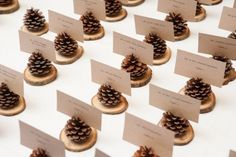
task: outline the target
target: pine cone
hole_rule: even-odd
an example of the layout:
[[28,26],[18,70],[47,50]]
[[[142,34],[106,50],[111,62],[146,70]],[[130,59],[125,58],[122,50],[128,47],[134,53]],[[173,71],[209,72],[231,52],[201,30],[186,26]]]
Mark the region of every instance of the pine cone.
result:
[[199,0],[194,0],[197,1],[196,12],[195,16],[196,14],[196,16],[200,14],[202,10],[202,7],[200,3],[199,4]]
[[131,55],[127,55],[123,61],[121,66],[122,68],[122,70],[124,70],[129,73],[130,73],[131,80],[136,80],[140,79],[144,76],[148,69],[147,65],[141,62],[140,61],[137,57],[132,54]]
[[115,16],[116,16],[121,12],[122,8],[122,3],[118,0],[105,0],[106,12],[106,16],[110,17]]
[[230,74],[231,70],[234,70],[233,66],[232,68],[232,63],[230,59],[225,56],[213,56],[213,59],[226,63],[225,73],[224,77],[225,77]]
[[157,34],[153,33],[150,33],[146,36],[145,37],[144,42],[148,43],[153,45],[154,49],[154,59],[157,59],[162,57],[162,55],[163,57],[165,53],[167,48],[165,40],[161,39]]
[[186,23],[187,21],[183,19],[181,15],[180,14],[170,13],[168,13],[170,14],[166,16],[165,21],[172,22],[174,26],[174,35],[177,36],[181,35],[186,31],[187,27],[187,23]]
[[51,61],[48,61],[50,60],[44,58],[42,54],[38,52],[33,52],[29,58],[29,62],[28,64],[29,70],[32,75],[37,77],[44,76],[50,73],[52,66]]
[[103,85],[99,88],[99,89],[98,93],[97,93],[99,101],[105,106],[110,107],[112,107],[118,105],[120,103],[121,93],[112,88],[110,85],[106,84],[105,84]]
[[0,6],[6,6],[12,4],[13,0],[0,0]]
[[11,91],[10,90],[6,84],[5,83],[1,83],[0,90],[0,108],[4,110],[12,109],[13,108],[19,104],[19,100],[20,96]]
[[78,117],[72,117],[71,119],[67,121],[67,123],[65,127],[65,131],[68,138],[72,141],[76,143],[82,143],[86,142],[89,138],[92,130],[90,126],[88,125]]
[[83,23],[83,27],[84,33],[89,34],[94,34],[98,32],[101,28],[101,25],[99,20],[97,19],[96,18],[93,14],[92,12],[87,12],[83,15],[82,15],[80,19]]
[[189,126],[189,124],[188,120],[185,119],[180,117],[175,116],[170,112],[166,112],[164,113],[163,114],[163,118],[164,118],[163,122],[163,126],[167,129],[171,130],[171,131],[175,132],[175,137],[180,137],[184,135],[185,135],[186,131],[186,130]]
[[24,24],[28,30],[34,32],[41,31],[45,26],[45,17],[43,16],[41,11],[38,10],[40,9],[29,8],[31,9],[27,9],[27,11],[25,15],[24,16],[24,20],[23,18]]
[[49,157],[46,153],[46,151],[44,149],[38,148],[34,150],[33,149],[32,155],[31,153],[30,157]]
[[134,155],[132,156],[135,157],[159,157],[159,156],[155,154],[152,148],[148,148],[147,146],[140,146],[140,149],[136,151]]
[[211,86],[208,84],[203,82],[201,78],[193,78],[188,81],[186,86],[185,87],[185,95],[192,96],[190,97],[195,98],[202,101],[202,102],[208,99],[209,96],[212,91],[211,90]]
[[65,56],[71,56],[75,54],[78,48],[78,44],[76,40],[74,40],[71,36],[66,33],[62,33],[57,35],[54,41],[55,45],[55,48],[57,52],[59,52],[60,55]]
[[228,37],[228,38],[235,39],[236,39],[236,31],[234,32],[232,32]]

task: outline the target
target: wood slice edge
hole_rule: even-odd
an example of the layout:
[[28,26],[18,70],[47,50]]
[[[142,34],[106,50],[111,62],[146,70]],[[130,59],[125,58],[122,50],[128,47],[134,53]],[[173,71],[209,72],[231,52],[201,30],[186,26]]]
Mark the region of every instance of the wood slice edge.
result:
[[122,8],[122,9],[118,16],[110,17],[106,16],[106,19],[104,19],[108,22],[115,22],[120,21],[126,18],[128,13],[127,13],[126,9]]
[[94,34],[84,34],[84,40],[88,41],[91,40],[97,40],[102,38],[103,36],[104,38],[105,32],[104,27],[102,26],[98,33]]
[[154,59],[153,61],[153,65],[161,65],[166,63],[170,60],[171,56],[171,50],[168,46],[167,48],[164,56],[159,59]]
[[16,11],[20,8],[19,1],[17,0],[13,0],[12,4],[9,5],[4,7],[2,6],[0,6],[0,14],[7,14],[12,13]]
[[190,35],[190,30],[188,26],[187,28],[183,34],[179,36],[174,36],[175,41],[180,41],[185,39],[189,37]]
[[150,81],[152,77],[152,69],[151,71],[150,67],[148,67],[148,70],[142,79],[138,80],[131,80],[131,86],[132,88],[136,88],[141,87],[147,85]]
[[128,3],[122,3],[122,5],[127,6],[132,6],[130,7],[135,6],[136,6],[141,4],[146,0],[128,0]]

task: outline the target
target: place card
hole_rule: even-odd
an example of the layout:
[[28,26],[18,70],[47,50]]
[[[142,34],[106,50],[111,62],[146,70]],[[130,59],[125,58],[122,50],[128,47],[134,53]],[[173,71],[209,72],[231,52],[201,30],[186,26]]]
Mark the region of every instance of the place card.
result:
[[236,8],[236,0],[234,0],[233,8]]
[[231,8],[224,6],[223,9],[220,20],[219,27],[219,28],[227,30],[233,32],[236,30],[236,8]]
[[183,117],[186,119],[196,122],[198,122],[199,118],[200,109],[201,101],[190,97],[188,96],[179,94],[154,85],[152,84],[150,84],[149,93],[149,104],[150,104],[161,109],[165,111],[168,111],[179,117]]
[[100,150],[96,148],[95,153],[95,157],[110,157],[110,156]]
[[102,112],[90,105],[66,94],[60,91],[57,91],[57,111],[58,111],[67,115],[71,117],[74,116],[79,116],[84,122],[93,127],[99,130],[101,130],[102,120]]
[[150,44],[137,40],[127,36],[121,34],[116,32],[113,32],[113,52],[124,56],[128,55],[133,54],[138,57],[142,62],[147,64],[152,65],[153,61],[153,46]]
[[156,155],[163,157],[171,157],[172,155],[174,140],[174,132],[158,126],[158,125],[153,124],[137,117],[126,112],[125,117],[125,124],[123,136],[123,139],[135,145],[140,146],[145,146],[152,147],[155,153],[159,153]]
[[46,58],[54,62],[55,60],[56,62],[56,55],[54,47],[54,43],[51,41],[43,38],[39,36],[36,36],[29,33],[24,32],[20,30],[19,31],[20,49],[20,50],[28,53],[32,53],[38,51]]
[[130,74],[126,72],[112,67],[94,60],[91,60],[91,67],[92,77],[92,81],[101,85],[107,83],[113,87],[115,89],[122,93],[124,93],[128,95],[131,95],[131,89],[130,78]]
[[83,25],[82,21],[69,17],[51,10],[48,10],[49,24],[49,30],[55,33],[59,34],[64,32],[68,34],[74,39],[78,41],[84,42],[83,41]]
[[203,79],[203,81],[212,85],[220,87],[223,85],[225,68],[226,65],[227,64],[220,61],[215,60],[211,58],[208,58],[194,54],[181,50],[177,50],[177,56],[175,68],[175,73],[181,75],[192,78],[193,77],[198,77]]
[[59,140],[37,129],[24,122],[20,121],[19,120],[20,134],[20,143],[25,146],[33,150],[39,148],[45,149],[45,150],[50,157],[65,157],[65,151],[64,144]]
[[145,17],[143,16],[136,15],[134,16],[135,20],[135,23],[136,33],[142,35],[146,36],[147,35],[150,33],[155,33],[161,38],[164,40],[173,41],[175,41],[174,36],[174,31],[173,27],[174,27],[172,22],[162,21],[157,19]]
[[213,35],[203,34],[204,33],[199,33],[198,46],[198,50],[199,52],[208,54],[213,55],[226,56],[231,59],[236,60],[236,52],[235,54],[236,46],[236,40],[234,39],[226,38]]
[[232,150],[230,150],[229,157],[236,157],[236,152]]

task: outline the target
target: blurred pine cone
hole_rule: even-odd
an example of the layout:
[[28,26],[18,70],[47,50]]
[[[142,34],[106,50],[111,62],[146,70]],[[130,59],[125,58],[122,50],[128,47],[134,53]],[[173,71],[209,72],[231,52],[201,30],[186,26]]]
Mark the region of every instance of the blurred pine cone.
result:
[[196,14],[196,16],[200,14],[202,10],[202,6],[199,2],[199,0],[194,0],[197,1],[196,12],[195,16]]
[[105,0],[106,12],[106,16],[110,17],[115,16],[116,16],[121,12],[122,8],[122,3],[118,0]]
[[6,6],[12,4],[13,0],[0,0],[0,6]]
[[36,148],[38,149],[33,150],[32,155],[31,153],[30,157],[49,157],[46,153],[46,151],[45,150],[41,148]]
[[88,125],[78,117],[72,117],[71,119],[67,121],[67,123],[65,127],[65,131],[68,138],[72,141],[76,143],[82,143],[86,142],[89,138],[92,130],[90,126]]
[[10,90],[7,85],[8,84],[2,83],[1,82],[0,91],[0,108],[4,110],[12,109],[13,108],[19,104],[19,100],[20,96],[11,91]]
[[236,31],[234,32],[232,32],[228,37],[228,38],[235,39],[236,39]]
[[146,36],[145,37],[144,42],[148,43],[153,45],[154,49],[154,54],[153,54],[154,59],[158,59],[164,56],[165,53],[167,48],[165,40],[161,39],[157,34],[153,33],[150,33]]
[[54,42],[55,48],[57,52],[59,52],[60,55],[65,56],[73,56],[76,52],[78,48],[78,44],[76,40],[74,40],[71,36],[64,32],[65,33],[58,34],[55,39]]
[[101,30],[101,25],[99,20],[97,19],[96,18],[93,14],[92,12],[87,12],[83,15],[82,15],[80,19],[83,23],[83,29],[84,33],[89,34],[95,34],[95,33],[99,32],[100,28]]
[[224,77],[228,76],[230,74],[231,70],[234,70],[233,66],[232,68],[232,63],[230,59],[225,56],[213,56],[213,59],[226,63],[225,73]]
[[24,14],[24,19],[23,19],[25,27],[30,31],[33,32],[41,31],[45,26],[45,17],[43,16],[41,11],[38,10],[40,9],[29,8],[31,9],[27,9],[27,11],[25,15]]
[[150,148],[146,146],[140,146],[139,151],[138,149],[132,157],[158,157],[160,156],[156,155],[151,147]]

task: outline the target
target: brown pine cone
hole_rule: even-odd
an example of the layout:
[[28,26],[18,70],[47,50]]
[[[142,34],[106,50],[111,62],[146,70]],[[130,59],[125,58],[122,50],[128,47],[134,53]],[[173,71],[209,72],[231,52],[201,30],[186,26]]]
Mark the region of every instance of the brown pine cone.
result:
[[199,0],[194,0],[197,1],[196,12],[195,16],[196,14],[196,16],[200,14],[202,10],[202,7],[200,3],[199,4]]
[[153,33],[150,33],[146,36],[145,37],[144,42],[148,43],[153,45],[154,49],[154,54],[153,54],[154,59],[158,59],[164,56],[165,53],[167,48],[165,40],[161,39],[157,34]]
[[40,9],[29,8],[31,9],[27,9],[27,11],[25,15],[24,16],[24,20],[23,18],[24,24],[28,30],[34,32],[41,31],[45,26],[45,21],[46,21],[44,16],[43,16],[41,11],[38,10]]
[[100,28],[101,30],[101,25],[99,20],[97,19],[96,18],[93,14],[92,12],[87,12],[83,15],[82,15],[80,19],[83,23],[83,29],[84,33],[89,34],[95,34],[95,33],[99,32]]
[[160,156],[156,155],[151,147],[149,148],[146,146],[140,146],[139,151],[138,149],[132,157],[158,157]]
[[0,6],[6,6],[12,4],[13,0],[0,0]]
[[187,21],[183,19],[181,15],[180,14],[172,13],[174,12],[170,13],[168,13],[170,14],[166,16],[165,21],[172,22],[174,26],[174,34],[175,36],[179,36],[183,34],[186,31],[187,27],[187,23],[186,23]]
[[164,113],[163,114],[163,126],[167,129],[171,130],[171,131],[175,132],[175,137],[180,137],[184,135],[185,135],[186,131],[186,130],[189,126],[189,124],[188,120],[184,119],[185,118],[178,117],[174,115],[170,112],[166,112]]
[[38,52],[33,52],[29,58],[28,63],[29,70],[32,75],[38,77],[44,76],[49,74],[51,71],[52,66],[51,61],[48,61],[50,60],[44,58],[42,54]]
[[32,155],[31,153],[30,157],[49,157],[46,153],[46,151],[45,150],[41,148],[36,148],[38,149],[33,150]]
[[202,101],[202,102],[208,99],[210,94],[211,94],[212,90],[211,91],[211,86],[209,84],[202,82],[204,81],[200,78],[193,78],[188,81],[186,86],[185,87],[185,95],[187,95],[191,97]]
[[65,127],[65,131],[68,138],[72,141],[76,143],[82,143],[86,142],[89,138],[92,130],[90,126],[88,125],[78,117],[72,117],[71,119],[67,121],[67,123]]
[[120,103],[121,93],[112,88],[110,85],[106,84],[102,85],[99,89],[99,90],[97,94],[99,100],[104,106],[109,107],[113,107],[119,104]]
[[59,52],[60,55],[65,56],[73,56],[76,52],[78,48],[78,44],[76,40],[74,40],[71,36],[64,32],[65,33],[58,34],[55,39],[54,42],[55,48],[57,52]]
[[7,85],[8,84],[2,83],[1,82],[0,91],[0,108],[4,110],[12,109],[13,108],[19,104],[19,100],[20,96],[11,91],[10,90]]
[[142,78],[146,73],[148,69],[147,65],[143,63],[138,59],[140,58],[138,58],[132,54],[131,55],[127,55],[123,61],[122,62],[121,68],[127,72],[131,74],[130,75],[131,80],[137,80]]
[[228,76],[230,74],[231,70],[235,70],[234,69],[232,66],[233,63],[232,63],[230,59],[225,56],[213,56],[213,59],[226,63],[225,73],[224,77]]
[[121,12],[122,8],[122,3],[118,0],[105,0],[106,12],[106,16],[110,17],[115,16],[116,16]]
[[228,38],[235,39],[236,39],[236,31],[234,32],[232,32],[228,37]]

